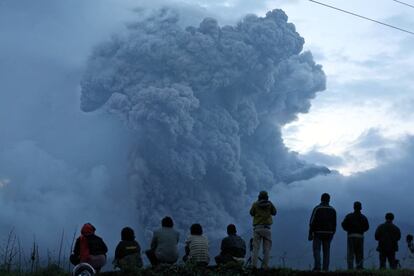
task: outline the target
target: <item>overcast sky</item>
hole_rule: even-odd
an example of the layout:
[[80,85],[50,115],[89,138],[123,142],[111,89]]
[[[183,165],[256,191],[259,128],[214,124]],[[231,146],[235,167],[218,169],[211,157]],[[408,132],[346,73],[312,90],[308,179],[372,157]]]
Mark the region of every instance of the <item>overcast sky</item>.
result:
[[[320,6],[305,0],[299,1],[284,1],[281,5],[306,41],[306,48],[312,51],[317,61],[323,65],[328,78],[327,93],[321,93],[313,102],[310,113],[300,116],[299,120],[285,128],[285,142],[291,148],[303,154],[310,153],[306,157],[316,162],[315,151],[343,158],[343,163],[333,165],[342,172],[348,174],[368,169],[377,165],[374,153],[380,148],[391,148],[408,134],[414,134],[413,112],[414,94],[413,66],[414,58],[414,36]],[[412,31],[414,27],[414,9],[389,0],[372,1],[344,0],[331,0],[322,2]],[[269,1],[268,7],[276,7],[278,3]]]

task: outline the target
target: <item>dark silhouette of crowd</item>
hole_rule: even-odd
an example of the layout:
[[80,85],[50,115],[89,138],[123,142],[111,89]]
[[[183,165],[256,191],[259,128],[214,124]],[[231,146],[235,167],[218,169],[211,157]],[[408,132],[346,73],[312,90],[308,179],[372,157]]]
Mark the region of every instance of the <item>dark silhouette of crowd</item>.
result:
[[[214,258],[217,265],[232,263],[249,266],[256,269],[260,260],[261,268],[268,269],[272,242],[272,233],[271,229],[273,221],[272,217],[277,214],[276,206],[270,201],[267,191],[261,191],[249,211],[253,221],[253,236],[250,242],[251,257],[245,262],[246,252],[246,243],[237,233],[236,225],[232,224],[227,225],[227,235],[221,242],[219,255]],[[312,211],[309,223],[309,231],[308,240],[312,242],[314,262],[313,271],[329,271],[331,242],[337,230],[337,216],[336,211],[330,204],[330,194],[324,193],[321,197],[321,202]],[[86,222],[81,229],[81,234],[77,239],[70,260],[72,264],[78,267],[83,264],[88,269],[98,272],[106,264],[108,250],[103,240],[95,234],[96,228],[91,224]],[[342,228],[347,234],[347,269],[364,269],[364,233],[369,230],[369,223],[367,217],[362,214],[362,202],[356,201],[353,205],[354,211],[346,215],[341,224]],[[174,229],[174,223],[171,217],[166,216],[161,221],[161,227],[153,232],[150,249],[146,250],[145,254],[152,266],[167,265],[175,264],[179,259],[178,245],[180,237],[179,232]],[[401,238],[400,229],[393,223],[394,215],[388,212],[385,216],[385,222],[379,225],[375,232],[375,239],[378,243],[380,269],[385,269],[387,261],[390,269],[395,269],[399,266],[395,255],[398,250],[398,242]],[[128,226],[121,230],[121,240],[115,249],[114,267],[126,272],[141,268],[143,264],[140,244],[136,241],[134,230]],[[185,241],[185,254],[182,259],[185,264],[190,263],[198,267],[207,267],[210,261],[209,248],[209,241],[203,234],[203,229],[200,224],[196,223],[190,226],[190,234]],[[413,235],[407,235],[406,239],[409,252],[414,253]],[[262,247],[262,258],[258,255]]]

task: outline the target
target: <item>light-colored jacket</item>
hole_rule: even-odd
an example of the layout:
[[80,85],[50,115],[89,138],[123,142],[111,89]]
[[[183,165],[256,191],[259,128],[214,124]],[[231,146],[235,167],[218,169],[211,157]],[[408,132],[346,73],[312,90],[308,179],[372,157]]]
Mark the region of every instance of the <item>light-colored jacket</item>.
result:
[[253,225],[270,225],[273,223],[272,216],[275,216],[277,211],[276,210],[275,206],[270,201],[266,200],[260,200],[253,203],[253,204],[250,210],[250,215],[253,216]]
[[155,231],[151,243],[151,249],[155,251],[155,254],[158,260],[163,263],[175,263],[178,258],[178,249],[179,233],[172,228],[167,227],[163,227]]

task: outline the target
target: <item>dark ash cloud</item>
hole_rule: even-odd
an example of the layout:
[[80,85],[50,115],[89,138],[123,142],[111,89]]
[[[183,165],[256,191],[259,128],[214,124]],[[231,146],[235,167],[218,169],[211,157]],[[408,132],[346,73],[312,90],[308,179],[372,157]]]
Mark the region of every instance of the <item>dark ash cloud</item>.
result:
[[311,99],[315,98],[317,92],[325,89],[325,76],[320,65],[315,64],[310,52],[302,52],[304,40],[296,31],[294,25],[287,22],[287,15],[281,10],[270,11],[265,17],[247,16],[235,26],[220,26],[214,18],[206,18],[197,26],[181,27],[177,13],[169,9],[162,9],[144,20],[129,24],[126,34],[116,36],[111,40],[98,46],[91,57],[82,82],[81,108],[85,111],[92,111],[103,108],[117,115],[135,134],[134,152],[130,156],[130,183],[137,188],[136,199],[142,225],[151,228],[158,224],[159,217],[172,213],[181,227],[185,228],[194,221],[200,221],[212,230],[235,220],[240,222],[247,205],[247,199],[253,198],[260,189],[270,189],[279,183],[308,179],[320,174],[330,173],[328,169],[308,164],[300,160],[283,145],[280,127],[295,119],[298,114],[308,112]]

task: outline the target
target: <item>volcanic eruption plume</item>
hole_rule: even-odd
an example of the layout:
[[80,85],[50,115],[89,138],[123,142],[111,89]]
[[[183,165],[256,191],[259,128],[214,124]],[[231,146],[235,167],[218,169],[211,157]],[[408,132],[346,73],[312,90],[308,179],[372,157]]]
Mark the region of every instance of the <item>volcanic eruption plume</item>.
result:
[[264,18],[250,14],[234,26],[219,26],[215,19],[206,18],[197,26],[182,27],[177,13],[169,9],[161,9],[145,19],[128,25],[125,34],[115,36],[109,41],[97,46],[89,60],[82,82],[81,109],[88,112],[104,108],[120,117],[136,136],[130,155],[130,183],[137,205],[140,223],[148,227],[158,226],[160,217],[171,214],[181,228],[197,221],[205,225],[210,231],[233,221],[240,221],[247,213],[247,202],[261,190],[270,188],[278,183],[308,179],[316,175],[329,173],[329,169],[305,163],[285,147],[281,135],[281,127],[295,119],[298,114],[308,112],[311,100],[317,92],[325,89],[325,76],[320,65],[316,65],[310,52],[302,52],[304,40],[296,31],[294,24],[288,23],[286,14],[280,10],[269,11]]

